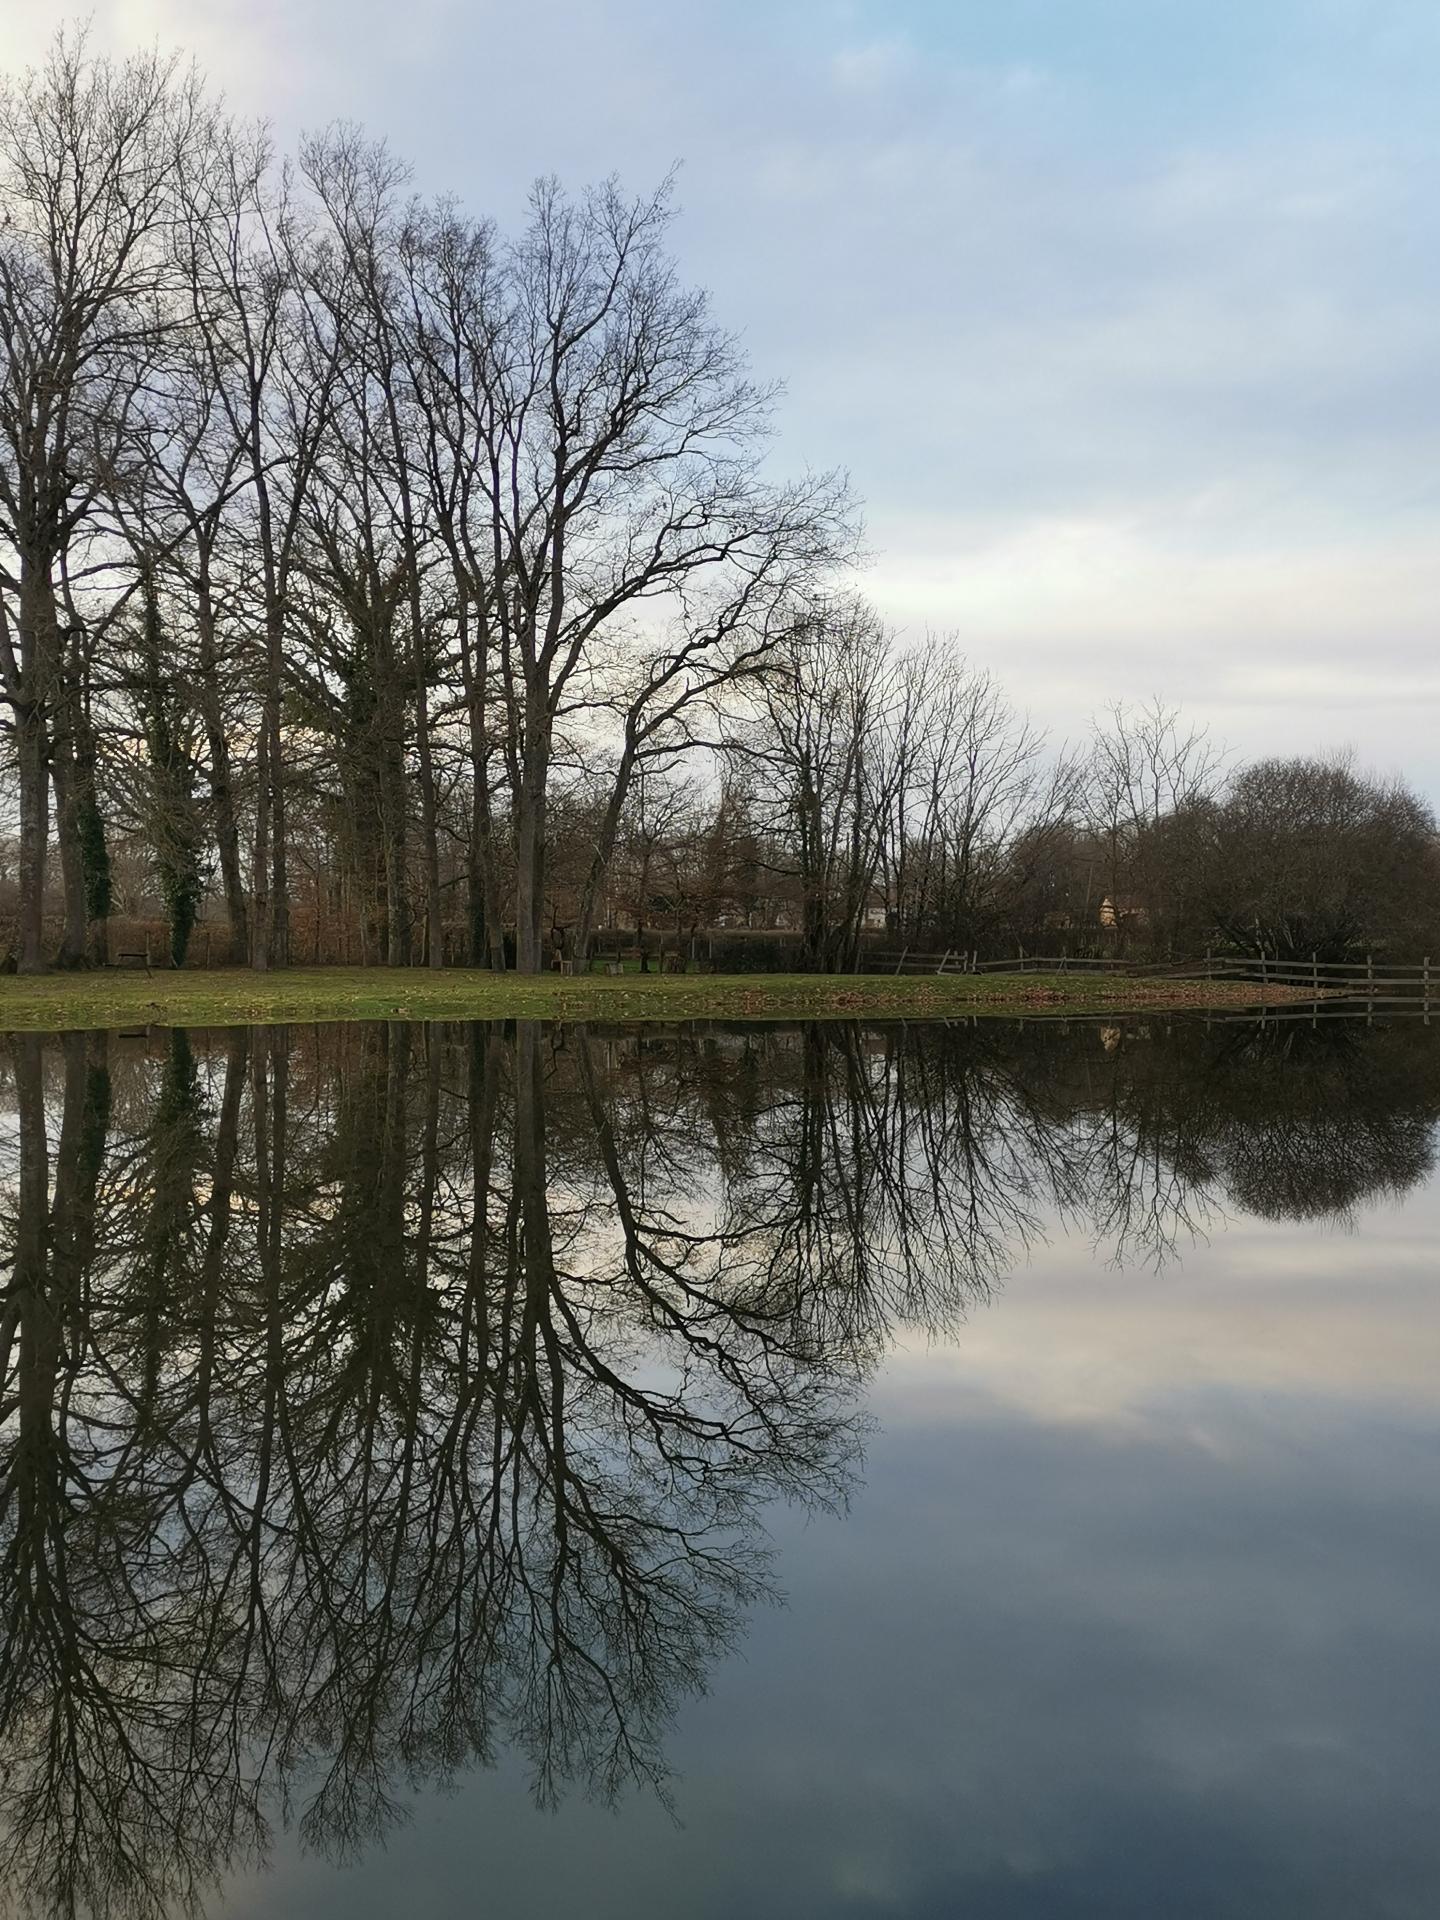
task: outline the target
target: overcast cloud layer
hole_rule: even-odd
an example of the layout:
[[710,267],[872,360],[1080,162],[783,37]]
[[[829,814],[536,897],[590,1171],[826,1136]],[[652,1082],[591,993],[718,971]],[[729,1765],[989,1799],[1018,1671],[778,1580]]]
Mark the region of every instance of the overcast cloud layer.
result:
[[[268,114],[282,136],[341,117],[361,120],[414,162],[417,182],[512,223],[538,172],[579,184],[613,171],[638,188],[682,159],[678,253],[749,343],[758,371],[788,381],[777,457],[790,466],[844,464],[869,508],[868,592],[898,626],[950,630],[1056,733],[1075,735],[1096,705],[1157,690],[1180,700],[1243,752],[1354,746],[1367,765],[1406,770],[1440,800],[1440,664],[1434,645],[1440,601],[1440,272],[1433,210],[1440,201],[1440,11],[1431,0],[773,0],[704,7],[681,0],[404,0],[96,0],[95,42],[117,49],[152,40],[193,50],[238,110]],[[0,60],[23,64],[75,10],[44,0],[0,0]]]

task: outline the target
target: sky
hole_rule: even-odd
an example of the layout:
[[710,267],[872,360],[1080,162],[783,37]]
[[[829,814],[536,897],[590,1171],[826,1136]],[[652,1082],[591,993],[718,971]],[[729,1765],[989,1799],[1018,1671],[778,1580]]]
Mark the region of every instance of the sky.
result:
[[[1058,738],[1078,739],[1096,709],[1156,693],[1179,703],[1240,755],[1352,748],[1365,767],[1406,774],[1440,804],[1440,259],[1433,211],[1440,199],[1440,9],[1428,0],[734,0],[723,6],[664,0],[95,0],[94,41],[117,50],[154,41],[192,51],[240,112],[267,116],[282,139],[339,118],[359,120],[413,163],[416,183],[513,225],[538,174],[577,186],[613,173],[638,190],[680,162],[675,252],[766,377],[784,380],[775,464],[847,469],[867,511],[864,589],[897,629],[947,633]],[[0,64],[24,65],[76,9],[46,0],[0,0]]]

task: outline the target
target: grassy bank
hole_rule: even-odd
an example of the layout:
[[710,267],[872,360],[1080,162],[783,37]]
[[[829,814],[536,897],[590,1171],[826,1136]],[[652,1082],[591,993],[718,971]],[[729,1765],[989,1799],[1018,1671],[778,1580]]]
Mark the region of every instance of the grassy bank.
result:
[[[898,1017],[931,1018],[978,1013],[997,1015],[1253,1005],[1263,996],[1255,986],[1074,975],[910,977],[770,975],[644,975],[524,978],[462,969],[435,973],[398,969],[294,969],[263,976],[239,969],[174,973],[107,972],[0,978],[0,1031],[156,1025],[221,1025],[373,1019],[466,1019],[547,1018],[637,1020]],[[1273,988],[1263,997],[1271,1003],[1304,997]]]

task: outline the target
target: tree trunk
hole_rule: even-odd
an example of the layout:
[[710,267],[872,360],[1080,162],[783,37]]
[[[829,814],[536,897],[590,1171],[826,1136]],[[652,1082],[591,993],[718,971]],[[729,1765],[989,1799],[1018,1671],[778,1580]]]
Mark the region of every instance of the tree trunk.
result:
[[96,747],[88,712],[87,666],[76,635],[62,651],[52,601],[47,612],[55,641],[48,674],[52,719],[48,757],[55,794],[57,833],[63,876],[64,924],[56,965],[70,969],[107,963],[106,925],[111,895],[109,862],[95,784]]
[[49,837],[50,740],[45,708],[53,690],[57,636],[54,601],[46,568],[28,555],[21,555],[19,682],[12,697],[15,715],[20,831],[16,943],[17,972],[38,973],[45,971],[44,920]]
[[270,840],[272,813],[272,785],[269,767],[269,726],[263,719],[257,745],[257,770],[256,819],[253,853],[251,964],[256,971],[268,971],[272,960],[273,917],[272,913]]
[[223,733],[212,733],[208,715],[205,719],[210,769],[210,788],[223,891],[229,927],[229,958],[232,965],[244,965],[249,946],[249,905],[243,881],[238,824],[236,818],[231,770]]
[[[384,891],[382,907],[385,927],[385,965],[393,967],[407,966],[412,956],[406,890],[408,859],[406,805],[403,764],[398,726],[382,715],[381,761],[377,785],[382,840],[380,860]],[[387,714],[394,710],[387,700]]]
[[545,877],[548,739],[527,718],[526,748],[516,810],[516,916],[517,972],[539,974],[543,964],[543,916]]
[[284,782],[282,765],[280,664],[278,636],[273,632],[267,644],[266,686],[258,753],[257,821],[254,856],[252,964],[257,971],[288,965],[289,915]]
[[290,915],[286,826],[286,807],[281,720],[280,665],[277,646],[273,667],[268,719],[269,742],[268,761],[272,793],[270,854],[271,874],[269,959],[272,967],[288,967],[290,959]]
[[56,811],[56,834],[60,856],[64,909],[61,941],[56,956],[56,966],[68,970],[84,968],[87,962],[89,912],[82,822],[85,787],[78,762],[77,735],[81,694],[76,663],[67,658],[56,662],[51,762]]
[[588,967],[596,913],[601,891],[612,862],[621,818],[636,762],[634,753],[628,743],[621,758],[596,840],[593,858],[582,887],[575,936],[575,956],[578,968]]
[[113,904],[110,861],[95,779],[97,749],[88,713],[83,705],[77,720],[76,745],[76,770],[79,787],[80,849],[88,919],[86,940],[88,963],[96,968],[108,965],[108,921]]
[[44,973],[44,908],[49,822],[49,776],[47,762],[47,731],[39,704],[33,699],[16,707],[16,741],[19,787],[20,829],[16,942],[17,971],[22,974]]
[[197,701],[206,735],[210,792],[222,885],[230,931],[230,963],[243,966],[249,956],[249,908],[244,885],[228,737],[225,730],[217,680],[218,668],[213,612],[207,576],[203,561],[197,611],[199,635],[199,667]]
[[465,951],[466,963],[472,967],[485,967],[488,958],[487,915],[485,901],[480,841],[482,831],[478,817],[478,806],[472,803],[470,840],[466,858],[466,936]]
[[459,607],[459,646],[468,717],[472,788],[470,845],[467,851],[468,961],[475,966],[489,965],[495,971],[505,971],[504,931],[494,853],[489,774],[489,743],[486,731],[485,629],[482,621],[476,649],[472,655],[466,585],[457,563],[456,582]]
[[74,763],[73,740],[67,723],[58,724],[52,757],[52,770],[55,793],[57,837],[60,855],[64,908],[62,936],[54,961],[59,968],[71,970],[86,966],[88,912],[86,902],[85,874],[80,847],[79,784]]
[[421,810],[421,830],[426,896],[425,928],[426,964],[433,970],[444,966],[443,916],[441,903],[437,797],[430,738],[430,724],[422,636],[418,628],[414,634],[417,749]]

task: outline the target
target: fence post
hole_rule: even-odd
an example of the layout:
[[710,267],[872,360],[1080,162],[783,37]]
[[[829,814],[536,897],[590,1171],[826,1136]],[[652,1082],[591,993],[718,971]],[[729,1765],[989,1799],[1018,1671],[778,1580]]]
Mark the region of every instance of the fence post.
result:
[[1260,950],[1260,964],[1262,989],[1268,989],[1268,973],[1266,953],[1262,943]]
[[1373,954],[1367,953],[1367,1025],[1373,1021],[1374,996],[1373,992],[1374,980]]
[[908,944],[903,950],[894,970],[897,977],[900,973],[908,954]]
[[1318,954],[1312,950],[1312,992],[1318,998],[1319,981],[1318,976]]

